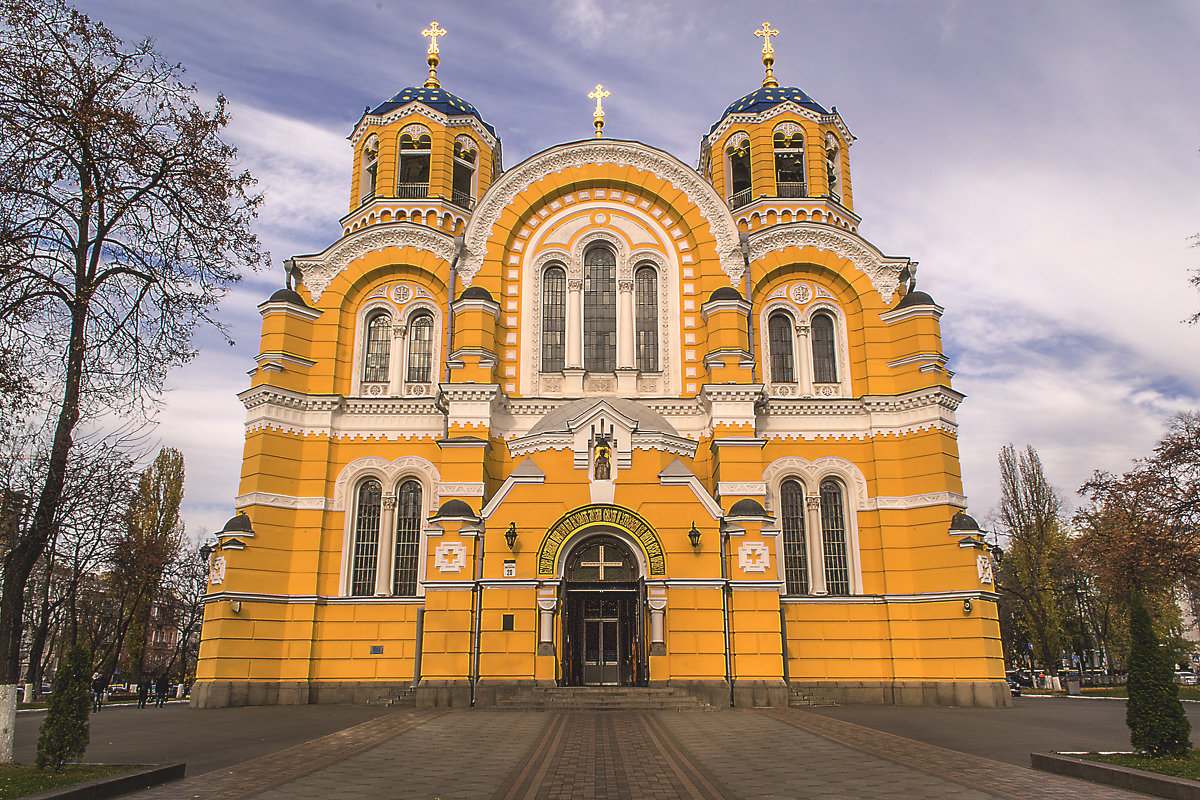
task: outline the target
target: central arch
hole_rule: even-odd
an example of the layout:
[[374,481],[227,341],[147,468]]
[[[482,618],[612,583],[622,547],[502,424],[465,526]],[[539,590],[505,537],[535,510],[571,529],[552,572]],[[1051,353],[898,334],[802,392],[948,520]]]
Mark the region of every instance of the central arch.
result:
[[642,567],[642,574],[652,577],[666,577],[664,549],[657,533],[648,521],[632,510],[609,504],[592,504],[577,508],[564,514],[547,531],[538,550],[537,573],[540,578],[549,578],[562,574],[565,553],[574,546],[574,540],[589,533],[593,528],[604,527],[630,544]]

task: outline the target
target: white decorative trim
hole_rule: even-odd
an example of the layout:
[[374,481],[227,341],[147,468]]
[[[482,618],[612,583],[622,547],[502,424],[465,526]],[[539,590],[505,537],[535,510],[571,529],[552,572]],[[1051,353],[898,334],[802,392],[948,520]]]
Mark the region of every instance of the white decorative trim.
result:
[[402,477],[413,475],[419,478],[422,485],[423,494],[429,496],[428,508],[440,507],[440,474],[436,466],[424,458],[409,455],[391,461],[378,457],[362,457],[351,462],[342,469],[335,481],[333,500],[325,506],[332,511],[347,511],[349,487],[367,476],[377,477],[383,485],[385,492],[392,490]]
[[766,483],[762,481],[757,482],[719,482],[717,488],[717,494],[723,497],[728,496],[765,496],[766,492]]
[[904,496],[880,497],[869,499],[860,505],[858,510],[862,511],[875,510],[904,510],[927,507],[948,506],[963,509],[967,508],[967,497],[962,494],[946,491]]
[[814,247],[848,260],[862,273],[867,276],[885,304],[890,303],[899,286],[899,275],[903,268],[911,262],[909,258],[885,256],[863,238],[845,229],[822,223],[798,222],[750,232],[750,262],[764,258],[767,254],[790,247]]
[[791,595],[780,598],[782,604],[809,605],[883,604],[891,603],[904,604],[937,603],[952,601],[960,603],[965,600],[997,602],[999,595],[994,592],[980,590],[978,591],[952,591],[905,594],[865,595],[850,596],[834,595],[819,596]]
[[227,562],[224,556],[218,556],[213,559],[210,569],[209,583],[215,586],[223,583],[226,573]]
[[738,549],[738,562],[741,569],[748,573],[764,573],[768,571],[770,564],[770,550],[767,545],[761,542],[745,542]]
[[977,567],[979,580],[981,584],[994,584],[993,568],[991,557],[986,553],[980,553],[977,557]]
[[476,132],[487,144],[494,151],[499,143],[493,134],[486,129],[481,121],[469,113],[465,113],[451,117],[437,112],[418,100],[413,100],[382,115],[365,114],[355,126],[354,130],[349,138],[355,145],[365,129],[372,125],[384,127],[400,117],[416,114],[426,118],[445,128],[468,128]]
[[855,140],[838,113],[821,114],[801,106],[791,99],[758,113],[731,113],[718,123],[717,127],[702,139],[702,149],[706,146],[711,148],[715,142],[720,141],[727,131],[732,127],[762,124],[778,116],[792,114],[819,124],[832,124],[841,132],[847,143],[852,144]]
[[290,302],[268,300],[258,305],[260,315],[264,317],[269,314],[280,313],[311,321],[318,319],[324,311],[306,306],[302,307]]
[[712,186],[693,170],[668,154],[639,143],[604,140],[589,140],[556,147],[535,156],[504,173],[484,194],[466,228],[465,237],[466,252],[458,268],[466,285],[482,266],[492,232],[502,213],[520,193],[547,176],[573,168],[599,164],[626,166],[651,173],[671,183],[673,187],[683,192],[709,225],[723,269],[731,278],[731,284],[739,281],[744,270],[735,223],[725,203]]
[[872,506],[868,506],[869,494],[864,474],[855,464],[843,458],[831,456],[821,457],[812,462],[800,457],[788,456],[775,460],[764,469],[763,478],[768,488],[768,510],[776,508],[782,482],[789,477],[799,478],[805,486],[808,493],[815,493],[823,479],[830,477],[840,478],[852,495],[847,501],[848,510],[871,510]]
[[313,301],[317,302],[332,280],[354,260],[389,247],[401,248],[409,247],[428,252],[446,262],[448,268],[457,253],[453,237],[425,226],[405,222],[369,226],[350,233],[319,254],[294,257],[291,261],[301,277],[301,281],[311,294]]
[[773,130],[773,134],[783,133],[784,137],[790,139],[794,134],[799,133],[807,139],[807,131],[797,123],[789,120],[777,124]]
[[724,512],[720,505],[708,492],[694,475],[683,477],[663,476],[659,476],[660,485],[684,485],[688,486],[710,515],[714,521],[722,518]]
[[466,549],[463,544],[456,542],[439,544],[435,550],[435,565],[440,572],[447,573],[454,573],[461,572],[466,565]]
[[259,492],[251,492],[235,497],[234,508],[238,510],[253,506],[260,506],[296,510],[325,510],[329,505],[329,501],[323,497],[302,497]]
[[439,495],[443,497],[449,496],[468,497],[480,497],[484,496],[484,484],[481,482],[468,482],[458,483],[440,482],[438,486]]
[[422,136],[429,136],[432,140],[432,134],[430,130],[426,125],[419,123],[411,123],[401,128],[397,135],[397,142],[401,136],[408,134],[415,142]]
[[935,304],[933,305],[915,305],[882,312],[878,315],[882,321],[889,324],[913,318],[928,317],[939,320],[945,308]]

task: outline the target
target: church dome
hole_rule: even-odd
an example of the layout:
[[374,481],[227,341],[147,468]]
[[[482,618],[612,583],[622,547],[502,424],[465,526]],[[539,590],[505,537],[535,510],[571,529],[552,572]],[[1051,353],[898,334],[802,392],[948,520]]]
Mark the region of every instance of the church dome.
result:
[[710,128],[710,135],[730,114],[756,114],[788,101],[820,114],[828,114],[827,110],[798,87],[773,86],[760,88],[740,98],[729,105],[719,119]]
[[308,307],[303,299],[298,293],[291,289],[285,287],[278,290],[271,295],[269,302],[275,302],[279,301],[289,303],[303,307]]
[[473,299],[490,301],[495,302],[491,293],[482,287],[476,286],[471,286],[460,294],[459,299],[464,300],[468,300]]
[[406,87],[391,98],[370,111],[372,115],[381,116],[411,103],[418,102],[437,112],[451,117],[474,116],[493,136],[497,135],[494,127],[485,121],[473,105],[439,87]]
[[601,403],[609,405],[613,410],[637,422],[637,429],[641,432],[660,432],[675,436],[679,435],[674,426],[661,414],[636,401],[624,398],[605,397],[603,398],[585,398],[569,402],[548,413],[530,429],[529,435],[546,432],[563,432],[568,430],[568,422]]
[[937,305],[929,294],[921,291],[913,290],[904,295],[894,308],[894,310],[922,305]]

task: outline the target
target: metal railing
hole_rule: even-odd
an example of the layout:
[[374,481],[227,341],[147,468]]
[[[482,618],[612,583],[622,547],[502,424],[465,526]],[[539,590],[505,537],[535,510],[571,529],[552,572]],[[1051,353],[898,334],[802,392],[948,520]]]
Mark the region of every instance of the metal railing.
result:
[[455,190],[452,194],[450,201],[454,204],[464,209],[469,211],[473,209],[475,202],[474,198],[470,194]]
[[399,183],[396,188],[396,198],[403,199],[424,198],[428,196],[429,183],[425,182],[423,183]]
[[749,203],[752,199],[752,188],[748,188],[733,195],[728,202],[731,209],[736,209]]
[[804,198],[808,197],[806,183],[804,182],[777,182],[777,191],[778,197],[785,198]]

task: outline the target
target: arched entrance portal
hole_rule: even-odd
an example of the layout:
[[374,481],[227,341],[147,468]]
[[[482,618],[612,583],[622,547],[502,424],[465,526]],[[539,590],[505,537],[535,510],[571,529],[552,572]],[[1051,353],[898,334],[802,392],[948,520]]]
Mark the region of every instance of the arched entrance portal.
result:
[[644,685],[648,678],[643,607],[644,584],[639,574],[638,563],[626,544],[613,535],[599,534],[583,540],[568,556],[562,586],[564,597],[562,673],[564,685]]

